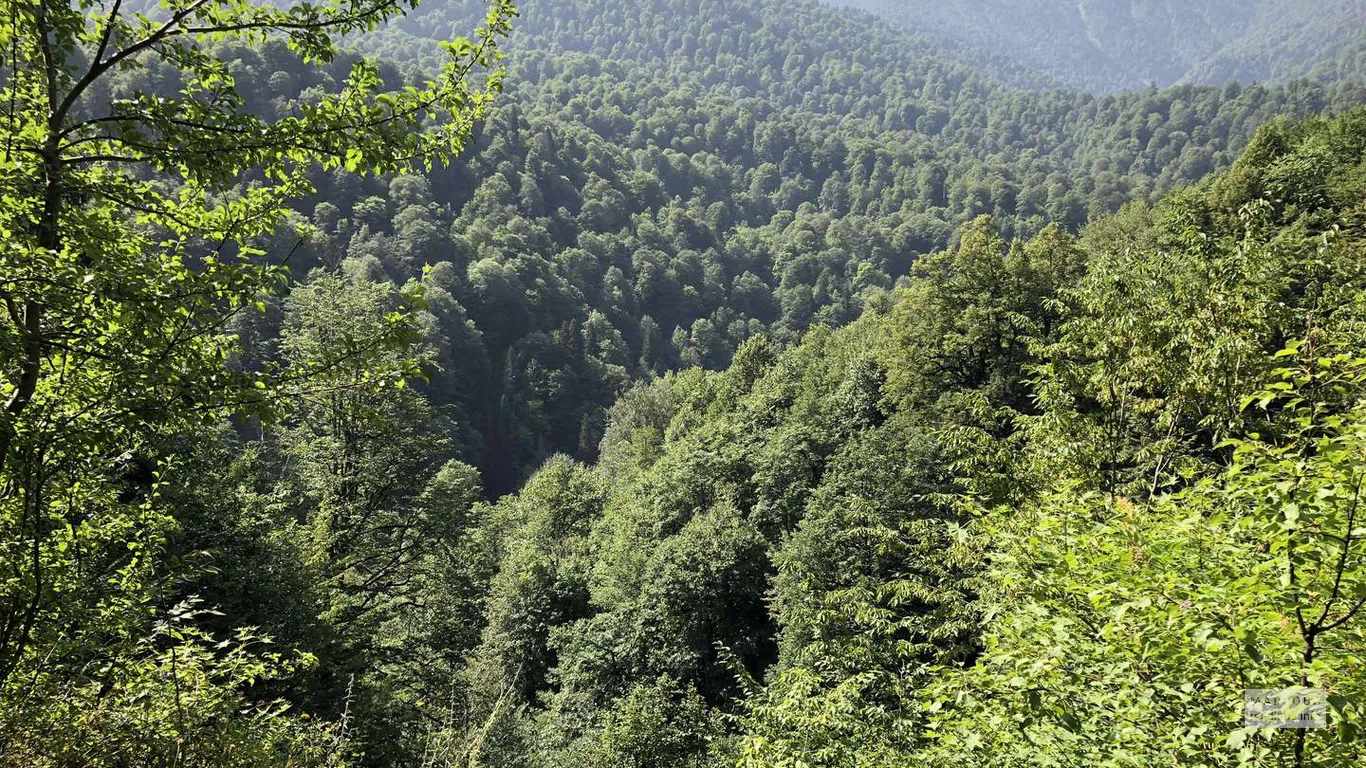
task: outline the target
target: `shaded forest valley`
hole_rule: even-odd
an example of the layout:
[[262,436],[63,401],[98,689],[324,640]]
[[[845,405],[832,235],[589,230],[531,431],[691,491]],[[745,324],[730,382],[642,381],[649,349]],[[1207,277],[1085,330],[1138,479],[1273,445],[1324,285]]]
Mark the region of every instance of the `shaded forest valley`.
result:
[[[1037,4],[1035,18],[1082,26],[1098,49],[1058,61],[984,1],[945,3],[942,18],[870,1],[863,12],[807,0],[637,0],[252,3],[223,0],[5,0],[0,40],[5,144],[0,179],[0,767],[526,766],[816,768],[942,766],[1348,766],[1362,763],[1366,647],[1366,253],[1366,100],[1358,33],[1323,21],[1356,17],[1360,3],[1328,1],[1312,21],[1296,3],[1262,2],[1210,41],[1178,37],[1191,18],[1235,19],[1221,2],[1128,17],[1125,3]],[[1289,730],[1245,722],[1246,690],[1321,689],[1327,727]]]

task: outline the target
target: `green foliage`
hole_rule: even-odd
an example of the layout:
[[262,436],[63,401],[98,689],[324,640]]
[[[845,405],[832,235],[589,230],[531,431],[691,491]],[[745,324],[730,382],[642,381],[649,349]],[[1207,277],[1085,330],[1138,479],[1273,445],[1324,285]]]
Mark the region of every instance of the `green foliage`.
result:
[[[1361,300],[1359,199],[1342,193],[1360,184],[1362,114],[1266,129],[1234,170],[1148,211],[1136,208],[1097,223],[1062,250],[1085,274],[1058,281],[1038,305],[1053,317],[1051,336],[1019,319],[1023,345],[992,345],[994,353],[1034,373],[1019,391],[1039,396],[1012,416],[1012,466],[1024,476],[1009,494],[979,486],[982,460],[952,463],[978,478],[953,484],[972,493],[939,495],[960,512],[956,527],[904,526],[901,539],[888,538],[887,513],[839,503],[822,516],[815,500],[781,560],[776,603],[797,629],[766,689],[748,702],[743,765],[1343,765],[1361,761],[1362,547],[1358,510],[1362,445]],[[1285,730],[1244,726],[1245,689],[1317,687],[1329,693],[1328,729]],[[930,354],[900,346],[907,372],[888,359],[889,382],[907,374],[907,395],[952,377],[953,371],[911,376]],[[922,283],[905,294],[912,310],[974,275],[968,253],[952,277]],[[826,553],[857,553],[860,538],[878,542],[882,559],[840,559],[825,567]],[[891,338],[962,345],[953,332],[922,336],[894,326]],[[988,290],[949,317],[976,315],[1000,300]],[[951,417],[942,442],[954,455],[966,448]],[[829,605],[800,591],[834,581]],[[886,558],[919,546],[933,553],[923,561]],[[956,655],[943,634],[957,631],[970,642]],[[912,465],[936,465],[910,453]]]
[[718,766],[725,763],[712,757],[712,742],[721,732],[717,716],[708,709],[700,697],[689,691],[681,690],[665,676],[651,683],[645,683],[635,686],[606,717],[602,732],[584,764],[591,766],[609,766],[632,765],[644,768],[660,768]]
[[[1366,114],[1261,123],[1360,103],[1354,83],[1151,90],[1108,97],[1012,90],[810,1],[528,3],[509,103],[489,106],[503,79],[496,48],[513,12],[507,2],[258,4],[194,0],[163,5],[21,1],[1,34],[7,152],[0,164],[0,377],[0,765],[745,766],[1344,764],[1359,759],[1363,585],[1357,505],[1362,458]],[[1333,729],[1298,734],[1241,727],[1243,687],[1327,687]],[[482,19],[477,39],[441,46],[429,37]],[[347,41],[393,58],[379,63],[344,50]]]
[[83,766],[176,765],[233,768],[237,766],[340,766],[346,747],[330,724],[295,720],[286,701],[257,699],[251,692],[263,682],[285,678],[298,666],[317,663],[307,656],[294,662],[261,647],[269,642],[242,629],[220,642],[194,627],[203,610],[191,602],[174,605],[150,627],[146,636],[125,638],[125,646],[98,671],[99,681],[77,687],[46,669],[27,682],[21,697],[10,705],[19,716],[6,735],[5,758],[10,764],[40,767],[78,764]]
[[1361,111],[1335,121],[1267,126],[1227,175],[1173,197],[1149,213],[1138,209],[1092,225],[1082,239],[1091,261],[1086,275],[1061,298],[1077,308],[1062,329],[1058,343],[1044,351],[1038,393],[1046,406],[1038,424],[1037,450],[1052,471],[1083,477],[1104,491],[1148,496],[1220,454],[1217,443],[1246,428],[1240,399],[1268,382],[1275,354],[1285,340],[1318,334],[1335,339],[1357,322],[1363,278],[1355,191],[1363,152]]
[[[338,89],[312,92],[307,103],[285,117],[251,112],[221,51],[229,44],[277,44],[299,68],[321,68],[334,60],[340,43],[412,8],[392,2],[263,5],[215,0],[167,2],[155,10],[133,3],[14,0],[4,5],[0,186],[0,298],[5,310],[0,340],[0,560],[0,763],[19,765],[318,765],[347,755],[335,722],[315,728],[283,704],[243,708],[235,699],[296,670],[295,653],[260,657],[246,633],[217,646],[191,610],[174,611],[175,627],[153,624],[177,600],[177,582],[201,566],[195,553],[172,549],[183,532],[162,491],[180,486],[174,444],[195,440],[203,427],[227,416],[280,416],[280,406],[341,360],[321,360],[307,370],[238,366],[238,343],[226,326],[266,305],[288,274],[261,246],[288,218],[287,201],[313,191],[307,177],[317,167],[386,172],[448,160],[459,152],[501,84],[496,42],[507,33],[511,5],[494,2],[477,43],[455,43],[440,76],[423,87],[386,91],[373,61],[356,61]],[[406,320],[398,316],[345,360],[366,376],[346,384],[358,388],[406,374],[408,368],[373,352],[407,345]],[[39,713],[36,703],[63,702]]]
[[[1314,358],[1285,371],[1271,389],[1256,398],[1294,426],[1275,441],[1237,440],[1233,463],[1225,472],[1146,505],[1063,493],[989,519],[990,535],[1000,543],[984,600],[1005,609],[987,634],[984,656],[974,669],[948,678],[925,698],[932,713],[925,724],[929,763],[1031,765],[1072,761],[1100,765],[1202,764],[1273,765],[1346,765],[1363,759],[1359,740],[1363,638],[1358,615],[1365,601],[1358,511],[1363,443],[1361,360],[1347,353]],[[1330,729],[1289,731],[1243,727],[1241,706],[1245,688],[1325,688],[1332,700]]]
[[[1135,204],[1073,236],[1056,226],[1010,242],[986,218],[966,225],[952,248],[920,259],[898,288],[870,287],[862,316],[840,331],[817,326],[786,347],[759,334],[737,346],[727,370],[673,372],[629,390],[609,412],[595,467],[561,454],[543,463],[519,492],[486,504],[455,420],[491,390],[455,395],[441,384],[442,366],[493,339],[495,354],[470,357],[480,375],[536,376],[550,393],[589,368],[624,385],[632,352],[605,312],[547,333],[528,318],[572,294],[552,264],[516,275],[497,257],[468,262],[489,296],[509,305],[508,322],[487,337],[461,304],[462,276],[449,262],[398,288],[380,257],[356,254],[312,275],[277,306],[279,337],[243,358],[245,369],[309,382],[291,389],[287,418],[254,437],[232,471],[199,489],[166,485],[189,529],[169,540],[185,558],[242,556],[243,573],[199,574],[193,585],[280,637],[281,663],[259,687],[281,693],[301,718],[344,725],[348,748],[370,764],[836,766],[1106,764],[1334,765],[1358,759],[1361,544],[1355,503],[1362,449],[1362,259],[1363,115],[1267,126],[1228,172],[1149,207]],[[1241,726],[1244,688],[1321,685],[1333,695],[1332,729],[1303,735]],[[236,439],[223,434],[184,460],[208,468]],[[310,731],[290,727],[296,750],[336,739],[336,724]],[[517,411],[562,419],[554,404],[531,399],[498,416],[515,428]],[[417,177],[398,177],[392,194],[411,203],[430,192]],[[557,372],[542,364],[557,354],[578,356]],[[528,283],[545,290],[546,304],[526,299]],[[361,206],[357,215],[381,215],[384,200]],[[575,441],[593,441],[580,420]]]

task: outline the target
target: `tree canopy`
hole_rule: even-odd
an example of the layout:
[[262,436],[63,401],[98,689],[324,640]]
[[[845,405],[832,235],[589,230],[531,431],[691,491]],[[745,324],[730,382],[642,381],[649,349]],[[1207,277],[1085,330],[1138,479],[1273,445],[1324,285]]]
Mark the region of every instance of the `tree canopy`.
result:
[[411,332],[404,314],[390,313],[348,348],[285,371],[270,367],[250,371],[233,364],[239,346],[227,327],[238,315],[258,310],[285,279],[284,259],[261,248],[261,240],[282,226],[289,201],[313,190],[307,175],[317,167],[383,172],[447,161],[461,149],[501,82],[496,42],[509,31],[510,4],[493,4],[475,42],[452,43],[441,75],[422,88],[386,90],[373,61],[357,60],[336,92],[317,92],[289,117],[252,113],[217,48],[228,43],[279,44],[301,68],[335,63],[339,41],[402,14],[408,6],[388,1],[264,6],[215,0],[187,0],[139,10],[133,3],[14,1],[5,4],[0,177],[0,298],[4,305],[0,440],[0,751],[13,765],[246,765],[330,761],[329,728],[299,721],[271,696],[242,710],[243,687],[311,665],[308,654],[266,652],[249,629],[212,637],[199,620],[209,610],[192,595],[176,597],[175,581],[206,566],[175,561],[179,516],[166,499],[181,457],[171,446],[229,414],[267,416],[284,399],[318,386],[321,375],[343,361],[366,370],[349,388],[394,384],[413,372],[404,355],[385,361],[375,350],[404,346]]
[[[1021,90],[897,31],[808,0],[393,3],[389,0],[288,3],[16,0],[0,7],[4,157],[0,181],[0,766],[710,767],[1155,765],[1334,766],[1359,763],[1365,583],[1361,518],[1366,270],[1366,90],[1348,77],[1095,95],[1050,88]],[[1280,730],[1243,721],[1246,690],[1321,689],[1328,728]]]

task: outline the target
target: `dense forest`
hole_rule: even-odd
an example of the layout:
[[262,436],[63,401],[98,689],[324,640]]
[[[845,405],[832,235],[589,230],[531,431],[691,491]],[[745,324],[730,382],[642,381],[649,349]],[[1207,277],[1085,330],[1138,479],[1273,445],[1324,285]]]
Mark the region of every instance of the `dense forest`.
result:
[[[1303,46],[1351,61],[1350,28],[1329,36],[1278,2],[1243,11],[1199,4],[1228,37],[1193,54],[1168,26],[1145,27],[1192,67],[1276,32],[1267,69],[1210,70],[1214,83],[1099,95],[1056,87],[1046,65],[952,45],[809,0],[636,0],[262,3],[5,0],[0,46],[4,144],[0,186],[0,766],[51,768],[346,766],[810,767],[1187,765],[1350,766],[1365,760],[1366,530],[1357,514],[1366,466],[1366,93],[1353,68],[1315,69]],[[1244,720],[1248,690],[1322,690],[1325,728],[1284,728]],[[1106,55],[1141,71],[1143,38],[1116,28]],[[1098,89],[1123,84],[1114,71],[1084,63]]]
[[[1005,242],[986,218],[972,223],[954,249],[917,262],[910,280],[843,331],[816,330],[782,353],[760,339],[743,346],[726,372],[674,374],[634,390],[616,405],[597,468],[552,461],[519,493],[484,511],[503,540],[473,664],[472,690],[513,691],[525,708],[503,709],[488,762],[627,765],[778,765],[1182,764],[1351,765],[1360,760],[1362,553],[1356,509],[1362,481],[1361,358],[1366,111],[1336,121],[1269,125],[1230,172],[1161,201],[1092,222],[1077,238],[1053,227],[1026,241]],[[1298,745],[1288,732],[1238,730],[1243,688],[1293,685],[1302,677],[1333,692],[1338,729]]]
[[[947,246],[972,219],[988,213],[1007,237],[1032,235],[1053,221],[1070,230],[1131,200],[1148,201],[1230,163],[1258,126],[1279,114],[1312,115],[1366,103],[1360,80],[1152,90],[1118,96],[1012,90],[953,61],[912,51],[898,33],[868,28],[813,2],[601,0],[567,3],[522,2],[505,92],[473,140],[474,148],[451,169],[414,178],[362,181],[347,173],[313,179],[319,193],[295,207],[317,235],[290,260],[298,277],[315,267],[358,269],[399,286],[418,278],[451,301],[432,320],[441,369],[424,393],[457,424],[461,459],[477,467],[494,497],[515,489],[545,458],[558,453],[594,460],[608,409],[627,384],[690,366],[724,367],[743,340],[762,334],[785,344],[814,325],[842,325],[861,314],[865,293],[891,289],[917,257]],[[479,3],[430,4],[365,42],[369,49],[419,72],[436,47],[428,35],[473,26]],[[255,108],[287,115],[296,101],[283,95],[321,87],[316,72],[295,75],[281,49],[235,52],[238,82],[270,84],[268,95],[247,96]],[[285,314],[281,307],[254,334],[272,341]]]

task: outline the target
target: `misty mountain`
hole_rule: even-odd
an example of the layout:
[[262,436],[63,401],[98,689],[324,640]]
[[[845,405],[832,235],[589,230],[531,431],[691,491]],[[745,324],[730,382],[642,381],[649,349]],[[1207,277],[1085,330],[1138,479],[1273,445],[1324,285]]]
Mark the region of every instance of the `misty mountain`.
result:
[[1359,0],[1064,0],[829,0],[831,4],[869,11],[980,65],[985,69],[1019,82],[1025,78],[1001,65],[1002,60],[1065,85],[1098,92],[1185,83],[1212,84],[1281,81],[1297,77],[1335,78],[1361,75],[1366,61],[1366,2]]

